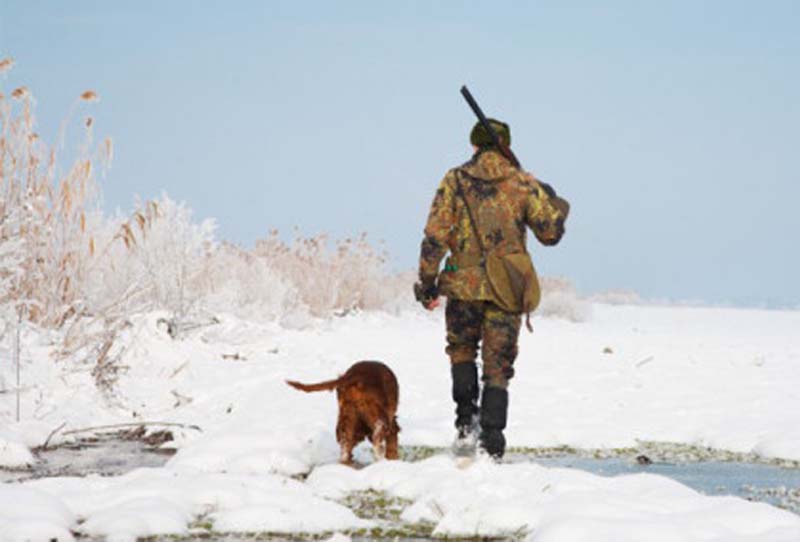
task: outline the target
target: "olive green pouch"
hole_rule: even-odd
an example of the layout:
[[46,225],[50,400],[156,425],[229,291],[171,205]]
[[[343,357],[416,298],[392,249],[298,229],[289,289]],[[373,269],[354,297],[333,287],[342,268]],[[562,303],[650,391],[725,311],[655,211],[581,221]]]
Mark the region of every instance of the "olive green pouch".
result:
[[495,303],[503,310],[514,313],[529,313],[535,310],[541,300],[541,292],[537,275],[529,254],[525,252],[497,256],[490,253],[486,255],[486,274],[495,298]]

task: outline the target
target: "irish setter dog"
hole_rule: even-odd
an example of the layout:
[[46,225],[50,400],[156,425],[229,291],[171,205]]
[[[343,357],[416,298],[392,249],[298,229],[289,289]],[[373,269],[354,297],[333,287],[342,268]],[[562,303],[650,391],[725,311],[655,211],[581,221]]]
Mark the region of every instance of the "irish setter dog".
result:
[[291,387],[307,392],[330,390],[336,389],[339,408],[336,435],[341,450],[340,460],[342,464],[352,465],[352,451],[365,437],[371,441],[376,458],[398,459],[398,433],[400,429],[396,420],[396,414],[398,402],[398,385],[396,377],[389,367],[378,361],[361,361],[354,364],[338,379],[312,384],[305,384],[295,381],[286,381]]

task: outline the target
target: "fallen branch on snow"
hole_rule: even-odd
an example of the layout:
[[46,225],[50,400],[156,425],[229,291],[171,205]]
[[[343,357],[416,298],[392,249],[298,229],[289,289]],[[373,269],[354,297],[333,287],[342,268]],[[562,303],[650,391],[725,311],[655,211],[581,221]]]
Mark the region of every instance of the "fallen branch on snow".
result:
[[52,431],[51,431],[41,447],[41,449],[45,450],[47,449],[51,439],[61,430],[66,426],[66,422],[62,422],[61,424]]
[[62,434],[68,435],[101,431],[112,429],[120,429],[133,427],[146,426],[176,427],[195,430],[202,432],[202,429],[197,425],[168,422],[149,422],[144,421],[140,422],[136,422],[113,424],[66,431]]

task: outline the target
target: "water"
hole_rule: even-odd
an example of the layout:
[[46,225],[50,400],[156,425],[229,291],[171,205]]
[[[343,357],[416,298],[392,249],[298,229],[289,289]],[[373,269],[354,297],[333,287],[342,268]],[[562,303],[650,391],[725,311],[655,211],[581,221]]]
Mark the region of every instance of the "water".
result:
[[37,462],[32,469],[18,470],[0,470],[0,482],[16,482],[45,477],[86,476],[93,473],[105,476],[117,476],[141,467],[162,467],[174,452],[155,449],[138,440],[121,439],[116,436],[103,436],[95,439],[83,440],[74,443],[36,452]]
[[523,453],[509,456],[508,461],[534,461],[538,464],[546,466],[575,468],[606,476],[616,476],[624,474],[649,473],[668,477],[684,484],[706,495],[732,495],[751,500],[766,502],[800,514],[800,469],[753,463],[713,461],[669,463],[665,462],[657,462],[647,465],[640,464],[633,458],[595,458],[570,455],[555,457],[540,457],[532,458]]

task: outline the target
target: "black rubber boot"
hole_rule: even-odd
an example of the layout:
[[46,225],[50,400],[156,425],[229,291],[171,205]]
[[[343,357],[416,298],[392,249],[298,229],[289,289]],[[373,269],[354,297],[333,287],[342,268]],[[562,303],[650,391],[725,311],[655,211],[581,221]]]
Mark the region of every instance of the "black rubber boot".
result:
[[477,403],[478,397],[478,384],[477,365],[473,362],[451,364],[452,386],[452,396],[457,405],[455,411],[456,415],[455,426],[458,431],[458,438],[465,437],[474,430],[478,409]]
[[483,391],[480,409],[480,420],[481,432],[479,440],[480,446],[488,455],[497,460],[501,459],[504,455],[506,442],[503,433],[507,423],[508,393],[505,389],[486,386]]

